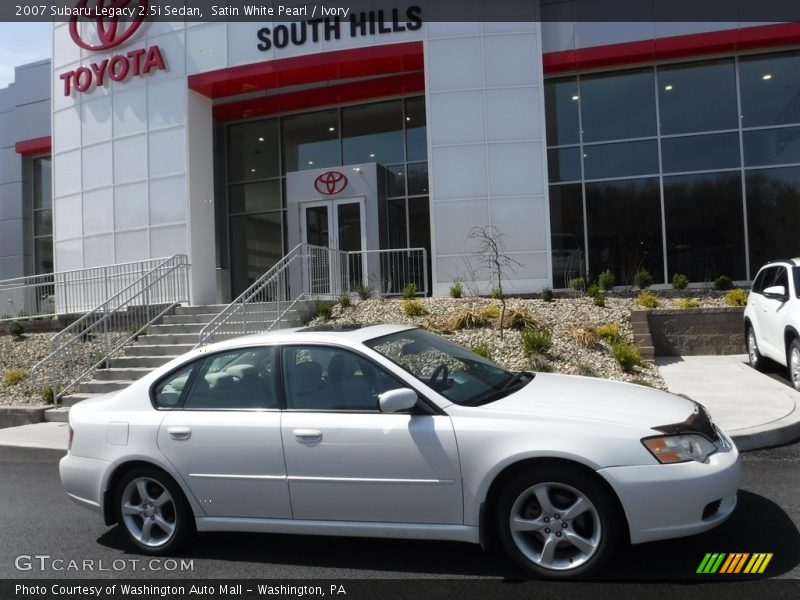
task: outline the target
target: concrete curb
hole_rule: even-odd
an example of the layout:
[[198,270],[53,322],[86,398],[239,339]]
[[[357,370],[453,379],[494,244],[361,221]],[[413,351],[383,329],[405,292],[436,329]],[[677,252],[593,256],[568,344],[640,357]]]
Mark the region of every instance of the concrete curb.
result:
[[28,407],[6,406],[0,406],[0,429],[2,429],[24,425],[39,423],[44,421],[44,412],[49,407]]
[[774,447],[797,442],[800,438],[800,412],[796,407],[791,415],[768,425],[741,430],[737,433],[730,433],[731,437],[740,451],[749,451]]

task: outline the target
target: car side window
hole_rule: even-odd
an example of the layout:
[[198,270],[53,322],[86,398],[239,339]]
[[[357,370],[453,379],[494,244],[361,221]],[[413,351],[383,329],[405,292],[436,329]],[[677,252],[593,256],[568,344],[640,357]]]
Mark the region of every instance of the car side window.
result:
[[181,368],[164,378],[157,384],[153,390],[153,398],[158,408],[175,408],[178,404],[183,393],[186,388],[192,373],[197,365],[196,361]]
[[288,346],[283,348],[282,362],[286,392],[287,408],[291,410],[349,411],[378,411],[378,396],[388,390],[406,387],[400,381],[370,361],[349,350],[334,347],[309,345],[305,346]]
[[763,294],[764,284],[767,275],[770,271],[770,269],[762,269],[757,275],[755,279],[751,288],[751,292],[759,294]]
[[274,370],[276,351],[274,347],[262,347],[231,350],[209,356],[205,359],[192,383],[182,407],[188,410],[225,410],[274,409],[278,407]]
[[773,282],[769,285],[774,286],[783,286],[788,294],[789,289],[788,276],[787,269],[783,267],[778,267],[776,275]]

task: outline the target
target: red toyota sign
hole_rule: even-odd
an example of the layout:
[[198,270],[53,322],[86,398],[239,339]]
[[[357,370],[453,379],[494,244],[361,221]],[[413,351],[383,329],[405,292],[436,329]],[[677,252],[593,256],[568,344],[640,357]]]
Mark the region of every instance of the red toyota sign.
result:
[[324,195],[334,195],[344,190],[348,183],[348,179],[343,173],[336,171],[328,171],[317,176],[314,183],[315,189],[320,193]]
[[[89,7],[90,0],[79,0],[75,6],[76,9],[83,11],[94,11],[97,36],[97,42],[93,43],[82,38],[79,28],[79,17],[73,16],[70,20],[69,30],[74,43],[82,48],[92,51],[105,51],[120,45],[132,37],[141,26],[148,9],[148,0],[136,0],[138,5],[130,8],[133,19],[128,22],[120,22],[121,11],[130,5],[133,0],[112,0],[107,7],[105,0],[94,0],[94,7]],[[103,16],[109,14],[113,16]]]
[[[74,8],[81,15],[89,15],[89,19],[82,22],[96,27],[96,35],[87,40],[82,34],[79,19],[88,17],[71,16],[69,28],[70,35],[75,44],[84,49],[95,52],[107,51],[117,47],[129,40],[140,28],[148,11],[148,0],[78,0]],[[123,82],[131,76],[142,77],[156,70],[166,70],[167,66],[160,49],[157,45],[117,54],[86,66],[82,66],[58,75],[64,86],[64,96],[70,96],[73,91],[81,93],[88,92],[99,86],[104,88],[109,81]]]

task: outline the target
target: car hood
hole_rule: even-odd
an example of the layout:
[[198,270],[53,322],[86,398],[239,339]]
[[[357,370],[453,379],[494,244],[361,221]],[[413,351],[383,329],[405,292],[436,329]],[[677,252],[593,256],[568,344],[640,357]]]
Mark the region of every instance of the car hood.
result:
[[483,407],[497,412],[512,413],[516,416],[530,416],[614,423],[633,427],[649,429],[659,426],[682,423],[694,413],[696,403],[681,396],[639,385],[587,377],[537,373],[535,378],[519,391]]

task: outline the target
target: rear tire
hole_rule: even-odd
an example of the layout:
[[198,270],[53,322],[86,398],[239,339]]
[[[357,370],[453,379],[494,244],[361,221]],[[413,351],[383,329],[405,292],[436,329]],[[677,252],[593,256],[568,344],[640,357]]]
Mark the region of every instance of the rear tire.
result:
[[185,543],[194,532],[194,521],[192,512],[180,488],[169,476],[159,469],[148,467],[139,467],[132,470],[122,477],[115,492],[115,508],[117,520],[130,543],[144,554],[163,555],[172,553]]
[[554,579],[569,579],[587,576],[601,567],[612,553],[618,542],[621,521],[615,502],[609,493],[594,477],[575,468],[559,466],[544,466],[521,473],[511,481],[501,493],[497,506],[497,529],[501,544],[507,555],[529,572],[543,578]]
[[767,367],[767,359],[763,357],[759,350],[755,333],[751,324],[747,329],[746,336],[746,343],[748,356],[751,367],[759,371],[764,371]]
[[794,338],[789,347],[787,364],[788,366],[788,372],[790,381],[795,390],[800,391],[800,339]]

